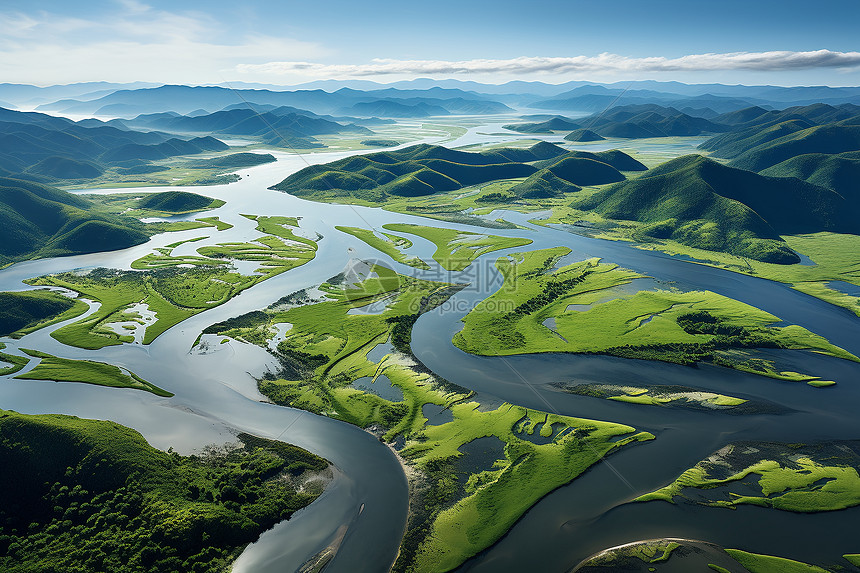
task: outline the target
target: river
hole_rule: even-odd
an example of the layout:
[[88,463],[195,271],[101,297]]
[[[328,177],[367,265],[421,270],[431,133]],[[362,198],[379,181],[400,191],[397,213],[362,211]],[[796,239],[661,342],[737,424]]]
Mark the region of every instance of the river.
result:
[[[23,290],[23,279],[47,273],[101,266],[123,268],[155,247],[204,235],[207,239],[179,247],[190,251],[206,244],[247,240],[255,236],[255,224],[240,213],[300,216],[302,229],[323,235],[316,258],[302,267],[260,283],[221,306],[196,315],[165,332],[149,346],[125,345],[90,351],[63,346],[48,335],[60,324],[8,343],[9,349],[34,348],[67,358],[87,358],[118,364],[176,395],[166,400],[144,392],[76,384],[0,379],[0,407],[27,413],[60,413],[115,421],[140,431],[153,446],[190,453],[208,444],[232,441],[243,431],[296,444],[330,460],[335,465],[334,480],[319,499],[251,544],[234,565],[237,572],[291,571],[330,543],[342,525],[349,525],[342,544],[326,571],[384,571],[393,563],[405,524],[409,496],[403,471],[391,450],[367,432],[335,420],[263,402],[254,379],[276,363],[264,349],[234,341],[204,353],[190,351],[194,341],[205,326],[265,306],[291,292],[321,282],[341,271],[351,258],[380,258],[402,273],[475,284],[455,296],[457,302],[420,317],[413,332],[413,350],[425,364],[444,378],[473,390],[486,402],[509,402],[563,414],[622,422],[656,434],[655,441],[626,448],[540,501],[495,545],[460,568],[469,571],[564,571],[597,550],[620,543],[666,535],[699,538],[730,546],[743,545],[789,557],[812,560],[851,550],[849,533],[860,515],[857,509],[804,516],[752,507],[728,511],[656,503],[623,505],[634,496],[660,487],[730,440],[802,441],[858,438],[854,406],[858,401],[860,365],[802,352],[783,354],[839,383],[822,390],[709,366],[695,368],[598,356],[534,355],[502,359],[467,355],[449,342],[469,307],[499,286],[491,264],[503,251],[483,256],[465,273],[448,273],[432,263],[433,244],[417,237],[409,252],[431,263],[432,271],[420,272],[392,261],[365,244],[333,229],[335,225],[365,226],[396,222],[434,224],[482,233],[487,229],[432,221],[373,208],[313,203],[266,188],[306,165],[330,161],[356,153],[317,153],[301,157],[275,151],[278,162],[239,171],[242,180],[229,185],[183,188],[228,202],[208,213],[234,225],[230,230],[201,229],[154,236],[148,243],[120,251],[19,263],[0,271],[0,290]],[[527,223],[530,216],[506,212],[504,216],[530,230],[492,230],[497,234],[533,238],[529,249],[565,245],[573,250],[570,260],[597,256],[683,289],[708,289],[761,308],[792,324],[800,324],[855,353],[860,353],[860,321],[850,313],[775,283],[695,264],[621,243],[584,237]],[[566,394],[549,385],[557,381],[684,385],[775,403],[792,411],[784,414],[738,416],[646,407]],[[499,137],[500,123],[473,127],[449,146],[520,139],[518,135]],[[94,191],[139,194],[166,190],[157,187]]]

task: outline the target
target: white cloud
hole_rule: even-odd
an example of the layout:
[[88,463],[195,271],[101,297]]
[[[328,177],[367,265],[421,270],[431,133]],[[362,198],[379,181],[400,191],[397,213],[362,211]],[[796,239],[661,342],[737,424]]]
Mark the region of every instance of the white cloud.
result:
[[280,61],[261,64],[239,64],[235,70],[243,74],[299,75],[338,78],[389,75],[494,74],[518,75],[537,74],[642,72],[683,72],[737,70],[764,71],[804,70],[822,68],[846,68],[860,66],[860,52],[837,52],[825,50],[802,52],[784,51],[695,54],[676,58],[653,57],[634,58],[608,53],[592,56],[558,57],[520,57],[506,60],[478,59],[461,61],[376,59],[367,64],[325,64],[296,61]]
[[263,62],[273,58],[292,59],[321,58],[331,53],[316,43],[262,35],[246,36],[226,28],[204,13],[157,10],[136,0],[116,0],[116,11],[91,20],[45,13],[0,12],[0,76],[4,81],[46,84],[91,80],[176,82],[185,83],[221,81],[225,72],[231,72],[239,62]]

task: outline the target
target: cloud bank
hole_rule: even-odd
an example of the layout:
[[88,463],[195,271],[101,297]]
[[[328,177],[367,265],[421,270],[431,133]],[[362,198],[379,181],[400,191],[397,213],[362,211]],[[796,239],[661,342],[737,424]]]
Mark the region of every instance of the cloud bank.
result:
[[248,74],[267,74],[278,75],[295,74],[337,78],[389,75],[493,74],[521,75],[538,74],[647,72],[752,71],[786,71],[828,68],[851,68],[860,66],[860,52],[838,52],[827,50],[811,51],[779,51],[693,54],[677,58],[651,57],[632,58],[605,52],[597,56],[551,57],[521,57],[510,59],[478,59],[459,61],[375,59],[367,64],[327,64],[291,61],[272,62],[261,64],[241,64],[236,67],[237,72]]

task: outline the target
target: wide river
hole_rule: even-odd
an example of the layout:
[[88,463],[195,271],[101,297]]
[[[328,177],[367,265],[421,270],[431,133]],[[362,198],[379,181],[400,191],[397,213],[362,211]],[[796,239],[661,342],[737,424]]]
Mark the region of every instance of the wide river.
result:
[[[265,306],[287,294],[328,279],[356,258],[380,258],[402,273],[473,284],[446,305],[419,318],[413,334],[413,351],[427,366],[446,379],[475,391],[485,404],[509,402],[568,415],[622,422],[657,435],[654,441],[627,447],[537,503],[500,542],[461,567],[465,571],[566,571],[599,549],[635,540],[666,536],[696,538],[804,560],[826,560],[853,550],[853,529],[860,520],[860,509],[802,515],[748,506],[734,511],[662,503],[626,504],[632,497],[662,486],[724,444],[739,440],[807,441],[860,438],[856,422],[860,365],[802,352],[783,352],[782,357],[839,384],[822,390],[703,365],[697,368],[594,356],[532,355],[500,359],[466,355],[450,343],[466,311],[500,285],[491,264],[503,251],[479,258],[465,273],[450,273],[434,266],[432,244],[418,237],[409,252],[433,264],[432,270],[421,273],[392,261],[360,241],[335,230],[334,225],[367,226],[395,222],[443,224],[373,208],[318,204],[266,189],[309,163],[325,163],[357,152],[297,156],[277,152],[277,163],[239,171],[243,179],[230,185],[183,188],[228,202],[210,213],[235,226],[227,231],[195,230],[156,236],[143,245],[120,251],[19,263],[0,271],[0,290],[25,290],[22,280],[42,274],[103,266],[121,269],[158,246],[205,235],[207,240],[182,245],[175,254],[190,253],[201,245],[252,239],[259,233],[241,213],[300,216],[302,229],[323,235],[317,257],[306,265],[259,284],[221,306],[198,315],[165,332],[149,346],[133,344],[88,351],[62,345],[48,335],[58,325],[7,343],[10,350],[34,348],[67,358],[89,358],[120,365],[176,395],[166,400],[144,392],[76,384],[0,379],[0,407],[26,413],[61,413],[115,421],[139,430],[153,446],[190,453],[208,444],[230,442],[242,431],[294,443],[330,460],[336,466],[334,481],[316,502],[266,533],[237,559],[234,572],[291,572],[331,542],[344,524],[349,528],[328,571],[385,571],[393,563],[405,525],[408,502],[407,484],[401,466],[388,447],[363,430],[332,419],[266,403],[253,379],[277,364],[265,350],[233,341],[204,352],[191,350],[197,335],[208,325]],[[741,300],[822,335],[854,353],[860,353],[860,321],[853,314],[772,282],[756,279],[611,242],[528,224],[529,215],[496,213],[529,229],[491,231],[497,234],[529,237],[535,241],[528,249],[564,245],[573,249],[568,261],[597,256],[654,278],[634,282],[633,289],[668,284],[683,289],[707,289]],[[561,381],[683,385],[776,403],[790,413],[743,416],[646,407],[561,393],[549,384]],[[448,146],[500,141],[501,122],[472,128]],[[140,195],[165,188],[98,190]],[[484,233],[484,228],[444,223],[448,227]],[[645,142],[640,151],[662,153],[658,145]]]

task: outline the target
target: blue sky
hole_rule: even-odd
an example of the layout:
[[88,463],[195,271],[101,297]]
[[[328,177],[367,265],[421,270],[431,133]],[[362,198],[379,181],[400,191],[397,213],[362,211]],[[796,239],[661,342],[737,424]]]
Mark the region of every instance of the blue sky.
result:
[[427,3],[330,0],[319,2],[104,0],[83,2],[5,0],[0,7],[0,80],[44,84],[97,80],[196,83],[243,81],[291,85],[316,79],[357,78],[386,82],[417,77],[457,78],[498,83],[514,79],[559,82],[575,79],[606,81],[637,79],[672,79],[689,82],[860,85],[859,3],[854,0],[782,1],[728,0],[717,2],[662,0],[643,1],[539,0],[528,2],[504,0],[436,0]]

